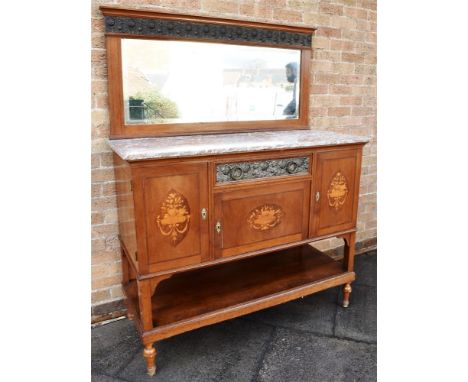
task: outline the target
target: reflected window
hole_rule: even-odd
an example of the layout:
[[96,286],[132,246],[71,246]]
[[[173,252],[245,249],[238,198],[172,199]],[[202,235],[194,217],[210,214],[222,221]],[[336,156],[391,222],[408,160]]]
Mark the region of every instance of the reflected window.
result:
[[122,39],[122,65],[125,120],[126,124],[148,124],[276,120],[298,118],[300,80],[300,50],[198,42]]

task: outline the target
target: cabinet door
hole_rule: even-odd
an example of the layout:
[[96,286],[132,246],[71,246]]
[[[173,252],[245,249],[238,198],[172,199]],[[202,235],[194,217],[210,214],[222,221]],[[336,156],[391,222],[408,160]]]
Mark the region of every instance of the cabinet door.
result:
[[361,155],[361,149],[343,150],[320,152],[317,154],[316,173],[311,200],[313,205],[313,214],[311,214],[311,236],[319,236],[354,228],[356,224],[357,206],[358,206],[359,182]]
[[269,247],[306,239],[308,231],[308,222],[310,187],[310,181],[303,181],[299,182],[277,183],[261,186],[251,187],[221,192],[215,195],[215,243],[215,257],[226,257],[252,251],[264,249]]
[[138,189],[134,191],[140,195],[139,212],[139,230],[143,239],[143,245],[139,246],[145,252],[148,265],[148,271],[153,272],[202,262],[209,259],[208,213],[202,213],[202,209],[208,209],[208,200],[207,163],[190,163],[186,164],[147,166],[136,169]]

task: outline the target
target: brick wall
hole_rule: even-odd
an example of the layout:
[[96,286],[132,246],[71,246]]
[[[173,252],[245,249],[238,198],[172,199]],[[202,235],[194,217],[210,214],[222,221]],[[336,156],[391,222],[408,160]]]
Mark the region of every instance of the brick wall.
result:
[[[376,1],[370,0],[155,0],[122,0],[106,1],[92,0],[92,210],[92,311],[93,321],[118,315],[122,312],[122,291],[119,284],[121,276],[116,203],[111,151],[106,142],[109,132],[104,28],[103,19],[98,8],[102,4],[124,6],[134,8],[138,7],[204,15],[307,26],[317,28],[313,41],[312,81],[310,99],[310,124],[312,128],[369,136],[373,139],[364,148],[360,194],[357,241],[359,247],[364,249],[376,244],[376,12]],[[341,240],[333,239],[319,242],[316,246],[323,250],[331,250],[343,244]]]

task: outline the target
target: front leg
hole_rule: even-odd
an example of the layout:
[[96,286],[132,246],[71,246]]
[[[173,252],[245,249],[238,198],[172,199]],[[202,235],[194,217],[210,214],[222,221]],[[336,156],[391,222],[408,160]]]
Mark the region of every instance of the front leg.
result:
[[352,288],[350,283],[348,283],[344,285],[343,290],[343,301],[342,305],[345,309],[346,308],[349,306],[349,298],[352,291]]
[[156,354],[157,354],[156,350],[153,346],[153,343],[149,343],[151,344],[146,344],[144,350],[143,354],[147,364],[147,374],[150,376],[154,376],[156,372],[156,368],[155,364]]

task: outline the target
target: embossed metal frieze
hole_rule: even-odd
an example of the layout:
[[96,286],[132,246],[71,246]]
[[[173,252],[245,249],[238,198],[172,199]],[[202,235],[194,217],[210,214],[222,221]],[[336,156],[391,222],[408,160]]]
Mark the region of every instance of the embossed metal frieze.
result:
[[309,157],[297,157],[295,158],[289,158],[235,163],[221,164],[217,165],[216,170],[216,179],[217,183],[231,182],[235,181],[287,175],[292,175],[307,174],[309,171]]
[[106,33],[118,33],[145,36],[155,36],[207,40],[215,40],[239,42],[253,42],[268,45],[275,45],[296,47],[300,48],[307,47],[311,47],[311,34],[296,32],[290,32],[257,27],[250,27],[214,24],[202,22],[180,21],[161,19],[154,19],[118,16],[105,16],[105,23]]

